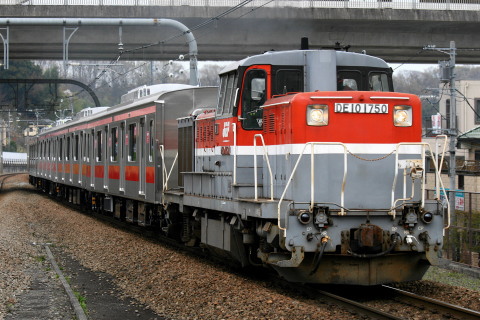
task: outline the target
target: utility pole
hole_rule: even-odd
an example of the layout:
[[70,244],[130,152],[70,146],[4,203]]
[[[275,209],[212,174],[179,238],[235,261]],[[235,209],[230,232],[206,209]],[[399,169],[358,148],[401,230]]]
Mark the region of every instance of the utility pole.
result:
[[450,91],[450,117],[449,121],[450,127],[446,132],[450,139],[449,150],[449,171],[450,191],[449,198],[451,217],[452,222],[455,223],[456,219],[455,214],[456,167],[456,153],[457,135],[456,112],[456,100],[455,77],[454,69],[455,67],[455,63],[456,49],[454,41],[450,41],[450,48],[436,48],[436,46],[428,46],[424,47],[424,50],[432,50],[441,52],[449,55],[449,61],[438,61],[441,69],[441,82],[445,83],[449,83]]

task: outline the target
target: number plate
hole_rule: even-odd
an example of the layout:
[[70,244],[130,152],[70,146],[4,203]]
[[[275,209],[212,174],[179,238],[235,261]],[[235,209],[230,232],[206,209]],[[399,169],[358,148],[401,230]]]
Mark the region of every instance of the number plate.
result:
[[388,113],[389,108],[388,104],[376,104],[354,103],[335,103],[335,112],[338,113]]

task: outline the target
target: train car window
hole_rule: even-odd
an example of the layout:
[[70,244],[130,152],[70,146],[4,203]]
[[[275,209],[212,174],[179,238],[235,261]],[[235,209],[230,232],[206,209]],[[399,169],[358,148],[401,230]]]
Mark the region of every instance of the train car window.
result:
[[88,134],[82,133],[83,139],[83,151],[82,153],[83,161],[86,161],[87,159],[87,151],[88,153],[87,146]]
[[360,90],[361,87],[362,89],[362,80],[361,82],[362,77],[361,73],[357,71],[339,71],[337,74],[337,90],[340,91],[348,91],[352,90],[356,91]]
[[223,114],[231,114],[232,112],[233,106],[235,102],[234,100],[235,98],[235,91],[237,79],[237,73],[235,72],[229,74],[228,79],[226,91],[226,95],[225,104],[223,111]]
[[96,140],[97,144],[97,148],[96,161],[98,162],[102,161],[102,131],[100,130],[98,131],[97,132]]
[[85,154],[85,161],[88,162],[90,161],[89,153],[90,149],[90,134],[87,133],[86,135],[85,144],[85,151],[84,156]]
[[369,91],[390,91],[389,86],[388,77],[386,73],[371,72],[369,75],[368,84],[369,82]]
[[59,141],[59,160],[63,160],[63,151],[64,153],[63,146],[63,138],[60,138]]
[[140,120],[140,141],[140,159],[143,161],[145,157],[145,120],[146,119],[142,118]]
[[74,161],[78,161],[79,157],[79,134],[75,135],[74,144],[74,148],[73,159]]
[[135,123],[128,125],[128,145],[129,143],[128,150],[128,161],[132,162],[137,160],[137,147],[136,143],[137,137],[137,127],[136,123]]
[[280,69],[276,72],[275,77],[275,85],[274,94],[285,94],[291,92],[303,92],[303,78],[301,70]]
[[112,128],[111,129],[111,161],[114,162],[118,161],[118,128],[116,127]]
[[147,143],[149,146],[149,152],[148,156],[149,162],[153,162],[154,152],[154,141],[153,137],[154,137],[153,133],[154,125],[154,121],[152,120],[150,120],[149,125],[149,129],[147,133]]
[[102,137],[105,140],[103,141],[102,142],[102,147],[104,147],[103,152],[105,160],[106,161],[108,161],[109,152],[108,143],[108,132],[109,134],[108,126],[106,126],[105,125],[104,130]]
[[120,126],[120,131],[121,129],[120,136],[121,141],[120,146],[120,157],[123,161],[124,157],[125,143],[125,124],[123,121]]
[[91,130],[91,133],[89,135],[89,141],[90,143],[88,149],[87,157],[89,161],[93,161],[94,157],[94,138],[94,130]]
[[84,156],[86,149],[85,151],[85,146],[86,134],[83,132],[81,132],[80,137],[80,155],[79,155],[81,160],[84,161],[85,157]]
[[70,137],[67,137],[67,141],[66,150],[65,160],[70,160],[70,147],[71,141]]
[[220,80],[220,84],[218,97],[218,101],[217,106],[218,104],[217,110],[217,114],[222,114],[225,103],[226,92],[226,88],[228,80],[228,75],[221,75]]
[[263,111],[260,107],[264,104],[266,96],[266,79],[267,75],[264,70],[258,70],[249,70],[245,78],[244,86],[242,94],[242,118],[244,118],[242,125],[244,129],[262,129]]
[[235,90],[237,82],[238,77],[237,72],[231,72],[221,76],[221,82],[219,92],[219,96],[217,114],[231,114],[232,112],[233,106],[235,102],[234,100],[235,96]]

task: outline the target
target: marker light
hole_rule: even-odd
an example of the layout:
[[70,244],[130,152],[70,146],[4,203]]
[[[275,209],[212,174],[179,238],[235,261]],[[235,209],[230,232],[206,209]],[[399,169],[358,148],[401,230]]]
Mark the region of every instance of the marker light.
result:
[[309,105],[307,108],[307,124],[313,126],[324,126],[328,125],[328,106],[326,105]]
[[421,216],[421,220],[425,223],[431,223],[433,219],[433,214],[429,212],[423,212]]
[[310,212],[308,211],[300,211],[297,216],[298,220],[303,224],[309,224],[312,220],[312,216]]
[[412,111],[411,106],[395,106],[394,109],[394,125],[400,127],[407,127],[412,126]]

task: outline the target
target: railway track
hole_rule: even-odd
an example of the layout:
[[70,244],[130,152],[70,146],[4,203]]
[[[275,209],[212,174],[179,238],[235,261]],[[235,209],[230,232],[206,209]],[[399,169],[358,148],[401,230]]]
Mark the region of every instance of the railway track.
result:
[[442,319],[457,319],[459,320],[480,319],[480,312],[427,297],[385,285],[374,287],[349,287],[349,289],[333,287],[327,291],[317,290],[320,295],[325,296],[337,301],[347,310],[355,312],[371,319],[410,319],[401,310],[407,309],[412,311],[412,314],[416,312],[421,313],[425,319],[433,318]]
[[444,314],[450,318],[457,319],[465,320],[470,319],[480,319],[480,312],[458,306],[452,304],[416,294],[385,285],[384,284],[381,288],[387,293],[394,295],[396,301],[399,301],[408,305],[414,306],[422,309],[435,310],[436,312]]
[[0,175],[0,193],[2,189],[5,181],[9,178],[13,176],[20,174],[18,173],[11,173],[7,174],[4,174]]
[[405,318],[397,316],[391,313],[386,312],[374,307],[368,306],[367,304],[361,303],[356,301],[327,291],[321,290],[316,289],[315,292],[324,299],[325,299],[334,304],[342,307],[346,310],[354,315],[358,315],[362,318],[371,319],[379,319],[404,320]]

